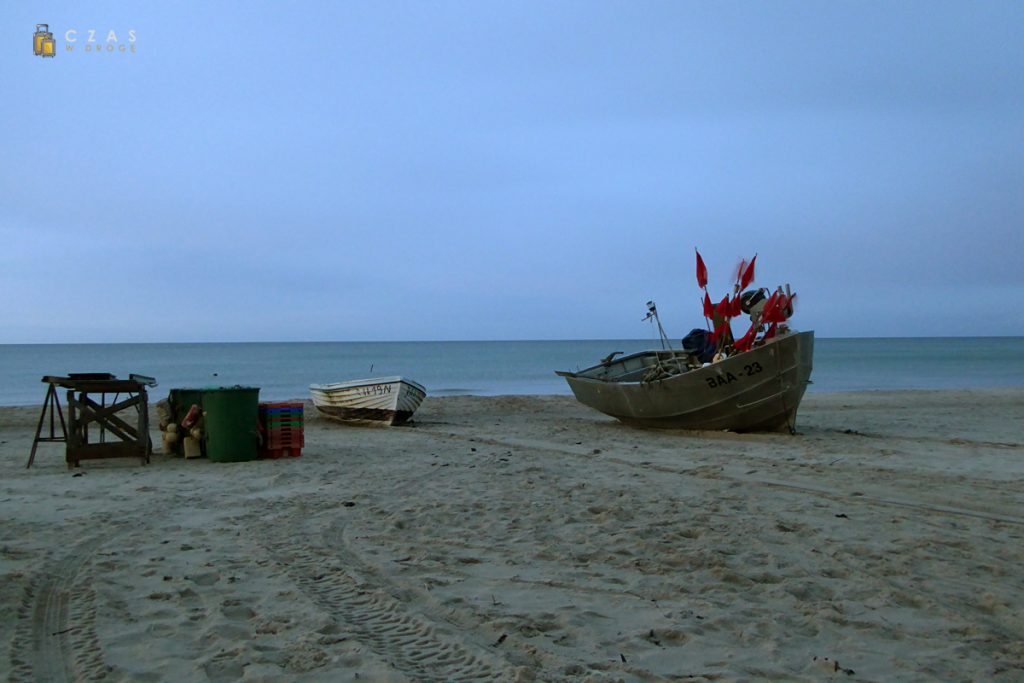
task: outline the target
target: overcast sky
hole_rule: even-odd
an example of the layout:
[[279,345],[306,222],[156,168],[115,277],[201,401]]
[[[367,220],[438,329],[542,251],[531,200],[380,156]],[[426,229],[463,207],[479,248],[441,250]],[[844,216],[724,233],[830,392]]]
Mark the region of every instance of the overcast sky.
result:
[[[725,294],[738,260],[758,253],[757,285],[791,284],[799,296],[794,326],[826,336],[1024,335],[1024,2],[262,2],[154,3],[7,0],[0,13],[0,343],[122,341],[559,339],[648,337],[644,303],[655,298],[669,333],[676,339],[703,322],[694,273],[694,246],[699,247],[710,269],[712,294]],[[56,41],[56,58],[37,58],[31,48],[36,23],[48,23]],[[101,51],[86,52],[90,28]]]

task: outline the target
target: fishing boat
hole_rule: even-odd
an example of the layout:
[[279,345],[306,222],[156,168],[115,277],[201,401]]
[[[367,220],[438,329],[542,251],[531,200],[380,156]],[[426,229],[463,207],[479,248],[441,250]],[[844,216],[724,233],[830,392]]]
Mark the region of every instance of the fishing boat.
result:
[[698,367],[692,367],[693,354],[682,350],[651,350],[612,359],[578,372],[557,371],[567,381],[576,398],[585,405],[633,426],[676,429],[795,432],[797,410],[811,378],[814,332],[783,332],[750,350]]
[[[796,296],[787,284],[770,293],[762,288],[744,291],[754,281],[756,256],[739,264],[732,289],[716,306],[708,293],[708,271],[700,253],[696,251],[696,282],[704,292],[703,313],[709,329],[694,329],[683,341],[683,350],[674,350],[662,326],[654,301],[647,302],[648,312],[644,319],[657,324],[662,348],[614,359],[620,352],[611,353],[597,365],[578,372],[558,371],[581,403],[628,424],[645,427],[709,430],[796,432],[796,414],[812,373],[814,332],[795,332],[788,327]],[[739,340],[732,336],[731,321],[744,314],[750,315],[750,328]]]
[[327,384],[315,384],[310,386],[313,402],[320,413],[327,417],[341,422],[386,425],[394,425],[406,422],[418,408],[426,394],[425,388],[416,382],[397,376],[380,378],[360,379]]

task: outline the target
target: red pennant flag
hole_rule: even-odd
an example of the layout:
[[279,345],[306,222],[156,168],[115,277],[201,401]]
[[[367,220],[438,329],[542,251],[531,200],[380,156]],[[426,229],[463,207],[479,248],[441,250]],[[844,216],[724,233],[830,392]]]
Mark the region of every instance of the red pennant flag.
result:
[[774,311],[778,303],[778,293],[774,291],[764,304],[761,313],[761,322],[771,322],[771,317],[774,316]]
[[717,305],[715,311],[718,316],[727,319],[732,316],[732,305],[727,294]]
[[739,284],[744,275],[747,268],[747,263],[745,259],[742,259],[738,266],[735,279],[735,283]]
[[731,304],[732,308],[731,312],[733,317],[739,316],[743,313],[742,306],[742,300],[739,294],[734,296]]
[[756,325],[752,324],[746,334],[739,340],[735,342],[734,346],[737,351],[744,352],[750,349],[756,336]]
[[776,322],[777,313],[776,312],[778,308],[778,299],[774,295],[765,306],[762,312],[762,323],[768,324]]
[[755,264],[757,256],[756,254],[747,266],[740,279],[740,290],[746,289],[749,284],[754,280],[755,272]]
[[704,298],[703,307],[704,318],[710,319],[714,317],[714,308],[707,291]]
[[773,304],[770,308],[766,305],[764,315],[764,321],[771,323],[783,323],[787,318],[786,311],[788,304],[788,299],[785,294],[774,293],[773,296]]
[[778,317],[781,319],[776,322],[784,322],[791,316],[791,298],[785,295],[781,295],[778,311]]
[[698,250],[696,253],[696,277],[699,288],[706,288],[708,280],[708,273],[704,262]]
[[775,336],[777,329],[777,325],[773,323],[768,329],[764,335],[763,339],[766,340],[773,338]]

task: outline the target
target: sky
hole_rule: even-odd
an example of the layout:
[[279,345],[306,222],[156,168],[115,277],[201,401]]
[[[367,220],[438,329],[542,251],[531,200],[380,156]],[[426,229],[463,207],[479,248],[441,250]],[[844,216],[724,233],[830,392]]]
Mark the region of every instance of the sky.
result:
[[[670,337],[704,325],[694,270],[696,247],[707,261],[713,298],[730,291],[736,263],[757,253],[756,286],[790,285],[798,294],[792,326],[830,337],[1024,335],[1024,2],[488,2],[254,2],[160,3],[5,0],[0,15],[0,343],[349,340],[642,339],[652,335],[644,303],[654,299]],[[33,35],[39,23],[48,23],[58,51],[53,59],[33,55]]]

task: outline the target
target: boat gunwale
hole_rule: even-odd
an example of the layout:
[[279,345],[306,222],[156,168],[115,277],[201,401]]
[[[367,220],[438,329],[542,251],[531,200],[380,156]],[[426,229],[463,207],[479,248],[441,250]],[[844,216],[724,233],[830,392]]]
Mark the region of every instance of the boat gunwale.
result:
[[368,386],[391,384],[404,384],[426,395],[426,388],[414,381],[400,376],[390,376],[388,377],[359,379],[325,384],[310,384],[309,388],[311,392],[319,392],[328,394],[338,390],[356,388]]
[[593,383],[604,386],[610,385],[625,386],[641,386],[670,381],[684,377],[690,377],[695,373],[707,370],[712,374],[718,374],[715,370],[720,363],[751,354],[756,354],[772,345],[814,331],[806,330],[792,332],[772,338],[760,346],[745,352],[727,357],[721,361],[708,364],[682,372],[653,380],[622,381],[614,378],[599,378],[588,376],[584,373],[601,369],[606,369],[633,359],[662,354],[671,355],[676,358],[693,355],[682,350],[668,349],[654,349],[636,352],[616,359],[606,364],[600,363],[576,372],[568,371],[554,371],[557,375],[564,378]]

